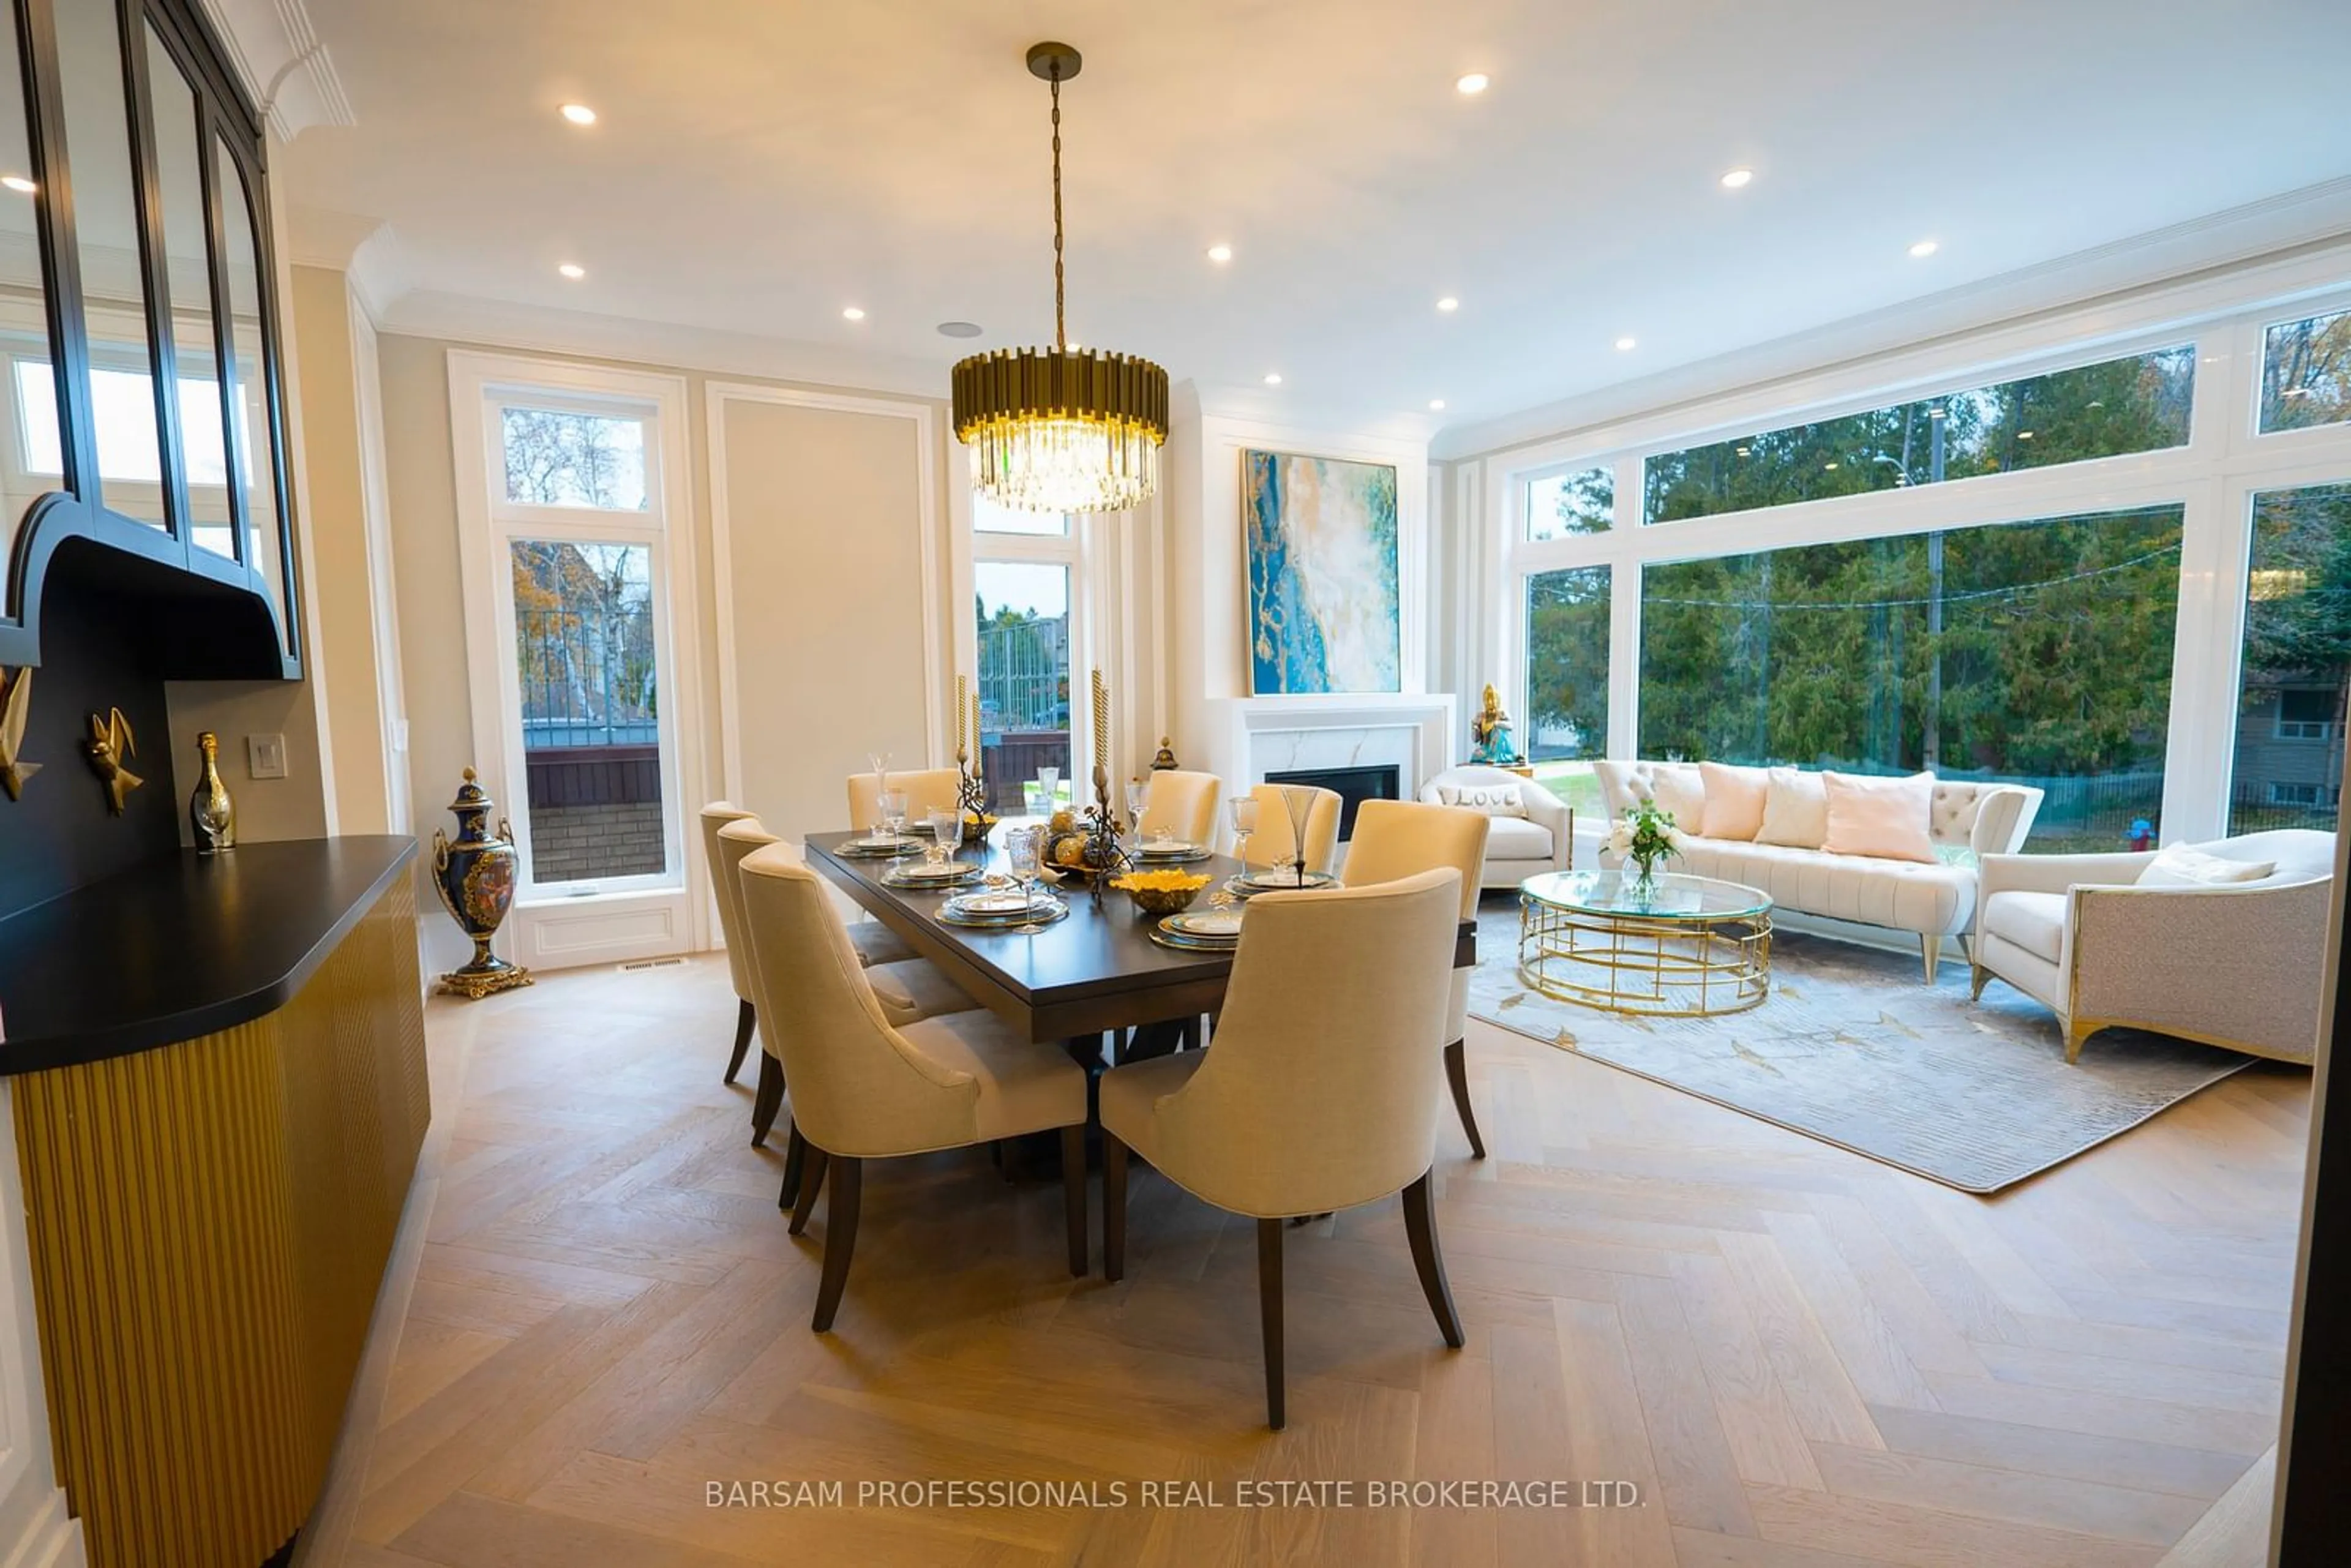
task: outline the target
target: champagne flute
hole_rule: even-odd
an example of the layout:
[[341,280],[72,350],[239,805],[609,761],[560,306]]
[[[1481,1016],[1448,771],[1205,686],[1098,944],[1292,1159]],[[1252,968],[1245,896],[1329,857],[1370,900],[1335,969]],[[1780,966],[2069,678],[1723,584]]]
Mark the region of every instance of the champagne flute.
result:
[[1297,885],[1302,888],[1305,884],[1307,860],[1303,833],[1305,824],[1313,799],[1305,789],[1284,786],[1281,798],[1292,831],[1292,849]]
[[1244,877],[1249,873],[1248,843],[1257,826],[1258,802],[1253,796],[1245,794],[1235,797],[1228,804],[1228,810],[1235,835],[1235,855],[1242,863]]

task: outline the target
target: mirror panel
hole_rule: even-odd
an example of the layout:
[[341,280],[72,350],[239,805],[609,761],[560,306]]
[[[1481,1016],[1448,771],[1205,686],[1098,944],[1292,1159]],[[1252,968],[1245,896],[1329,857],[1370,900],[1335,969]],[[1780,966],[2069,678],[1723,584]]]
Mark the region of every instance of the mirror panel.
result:
[[165,518],[148,313],[143,291],[139,220],[129,134],[120,36],[113,0],[79,0],[54,7],[68,154],[72,174],[75,244],[80,267],[90,360],[89,381],[99,474],[82,476],[80,493],[129,517],[161,528]]
[[222,387],[217,370],[202,161],[204,143],[197,97],[168,47],[150,26],[146,31],[148,91],[162,208],[180,438],[190,541],[220,556],[235,557],[235,528],[229,503],[229,460],[224,438]]
[[[60,487],[62,468],[54,366],[47,329],[45,280],[38,241],[38,189],[33,178],[21,50],[15,6],[0,5],[0,563],[8,559],[25,514],[37,496]],[[29,382],[30,396],[18,390]]]
[[239,459],[247,535],[244,559],[262,577],[279,612],[288,651],[296,646],[294,618],[286,590],[287,558],[277,482],[277,445],[267,397],[267,340],[261,316],[264,282],[260,273],[262,250],[241,167],[226,145],[216,139],[214,147],[215,184],[218,191],[224,264],[228,289],[226,307],[233,361],[229,380],[237,410],[231,428]]

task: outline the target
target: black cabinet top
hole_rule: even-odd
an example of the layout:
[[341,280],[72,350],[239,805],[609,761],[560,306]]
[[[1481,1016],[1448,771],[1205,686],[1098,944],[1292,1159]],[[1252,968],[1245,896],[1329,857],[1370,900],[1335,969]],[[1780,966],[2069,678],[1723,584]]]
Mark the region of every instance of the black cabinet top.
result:
[[350,836],[246,845],[220,857],[200,857],[192,850],[146,862],[0,921],[0,1076],[89,1062],[202,1036],[249,1021],[286,1004],[416,853],[415,841],[404,836]]

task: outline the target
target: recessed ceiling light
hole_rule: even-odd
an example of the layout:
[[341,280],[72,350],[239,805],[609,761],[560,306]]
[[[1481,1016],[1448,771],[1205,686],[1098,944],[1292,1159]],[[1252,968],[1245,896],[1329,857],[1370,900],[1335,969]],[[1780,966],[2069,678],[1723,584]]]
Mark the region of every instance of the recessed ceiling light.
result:
[[1753,170],[1742,167],[1730,170],[1720,176],[1719,183],[1723,188],[1734,190],[1740,189],[1750,183],[1754,177]]
[[970,339],[982,335],[983,329],[977,323],[959,320],[952,320],[939,323],[936,329],[943,336],[958,339]]
[[1620,351],[1628,351],[1637,347],[1637,340],[1631,336],[1621,336],[1614,340],[1614,347]]
[[1908,246],[1907,254],[1914,258],[1922,258],[1934,255],[1938,248],[1938,242],[1931,239],[1922,239]]
[[1484,92],[1489,85],[1489,76],[1481,72],[1471,72],[1459,77],[1456,82],[1457,90],[1464,95],[1474,95]]
[[567,279],[579,280],[586,277],[586,270],[582,266],[573,263],[565,263],[559,266],[559,273]]
[[1458,298],[1449,296],[1439,298],[1436,303],[1436,308],[1441,312],[1454,312],[1459,308]]
[[1263,378],[1265,385],[1275,386],[1281,384],[1283,379],[1280,372],[1270,372]]
[[1447,407],[1445,400],[1441,399],[1430,400],[1428,407],[1433,412],[1441,412]]
[[859,321],[864,319],[866,313],[862,308],[853,306],[844,308],[841,313],[844,319],[852,321]]
[[1220,243],[1208,248],[1207,255],[1208,259],[1218,264],[1228,263],[1232,259],[1233,250],[1229,245]]
[[564,119],[575,125],[581,126],[591,125],[597,121],[598,116],[594,110],[583,104],[576,103],[568,103],[561,106],[559,111]]
[[22,194],[32,194],[37,191],[37,184],[31,180],[18,174],[0,175],[0,185]]

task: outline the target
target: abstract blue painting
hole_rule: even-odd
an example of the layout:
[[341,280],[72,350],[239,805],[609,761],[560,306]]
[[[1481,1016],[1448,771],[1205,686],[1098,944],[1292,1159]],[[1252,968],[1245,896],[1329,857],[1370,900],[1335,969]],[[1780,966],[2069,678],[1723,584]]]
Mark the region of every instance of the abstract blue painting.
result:
[[1397,472],[1392,466],[1250,450],[1243,451],[1242,510],[1248,542],[1252,694],[1400,692],[1401,634],[1397,528]]

